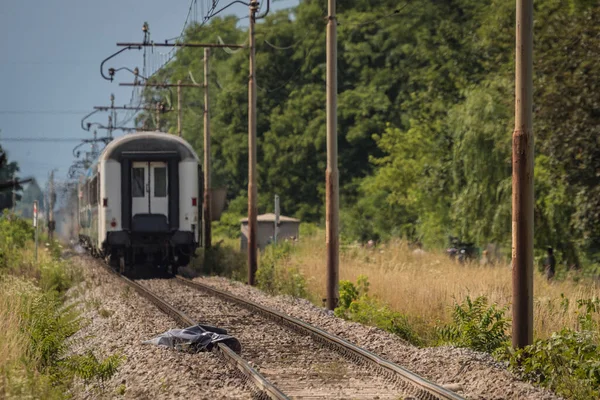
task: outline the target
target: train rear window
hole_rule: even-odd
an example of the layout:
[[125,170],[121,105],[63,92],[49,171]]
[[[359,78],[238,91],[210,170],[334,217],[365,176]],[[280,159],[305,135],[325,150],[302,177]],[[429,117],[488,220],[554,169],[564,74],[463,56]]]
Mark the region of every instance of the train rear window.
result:
[[166,167],[155,167],[154,170],[154,197],[166,197],[167,193],[167,186]]
[[145,197],[145,168],[132,168],[132,197]]

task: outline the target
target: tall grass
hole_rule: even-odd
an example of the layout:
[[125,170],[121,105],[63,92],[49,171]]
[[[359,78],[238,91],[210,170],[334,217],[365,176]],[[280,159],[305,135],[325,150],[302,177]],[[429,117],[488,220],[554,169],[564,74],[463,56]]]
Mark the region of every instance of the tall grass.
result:
[[[473,298],[483,295],[492,303],[510,307],[512,300],[512,281],[510,265],[506,264],[492,266],[475,263],[459,264],[440,252],[431,252],[416,255],[403,241],[393,241],[387,244],[371,249],[359,247],[342,247],[340,254],[340,279],[354,281],[361,275],[366,275],[370,284],[370,294],[407,316],[421,336],[425,338],[432,335],[435,326],[451,322],[452,305],[469,296]],[[600,296],[600,286],[591,280],[575,282],[571,279],[549,282],[537,270],[534,274],[534,333],[536,337],[545,338],[565,327],[578,328],[576,301]],[[296,268],[306,276],[309,291],[325,298],[326,278],[326,250],[323,232],[307,237],[303,237],[292,257],[287,260],[290,267]]]
[[117,369],[120,358],[112,356],[101,362],[91,354],[76,356],[67,356],[68,345],[67,339],[80,329],[80,319],[74,305],[64,306],[65,294],[78,277],[76,270],[60,258],[61,248],[56,241],[40,247],[36,261],[33,241],[33,231],[30,224],[7,213],[0,215],[0,398],[29,398],[60,399],[68,397],[66,391],[75,376],[85,379],[89,377],[103,381]]

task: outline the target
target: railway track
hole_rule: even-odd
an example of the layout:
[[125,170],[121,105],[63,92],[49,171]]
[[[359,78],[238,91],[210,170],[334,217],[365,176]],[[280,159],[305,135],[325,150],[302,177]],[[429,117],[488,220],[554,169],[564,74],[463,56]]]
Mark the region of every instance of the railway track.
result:
[[[215,347],[222,359],[233,365],[240,377],[253,388],[253,397],[261,399],[287,399],[291,398],[314,399],[326,398],[379,399],[462,399],[462,397],[370,352],[307,323],[264,306],[233,295],[227,292],[180,277],[164,280],[133,281],[117,273],[103,263],[104,268],[118,277],[161,310],[183,326],[191,326],[199,323],[178,309],[201,316],[201,321],[225,328],[242,342],[242,358],[222,342]],[[183,287],[189,291],[186,296],[181,296]],[[167,285],[164,289],[154,290],[158,285]]]
[[[224,291],[179,277],[175,279],[144,281],[143,285],[171,300],[172,304],[207,323],[223,327],[242,342],[242,356],[258,366],[267,379],[292,398],[340,398],[367,399],[374,398],[387,399],[462,399],[462,397],[370,352],[342,339],[302,321],[261,305],[233,295]],[[183,292],[179,285],[187,286],[191,291]]]
[[[215,347],[222,358],[227,362],[234,366],[242,379],[248,382],[250,387],[254,387],[253,397],[259,399],[288,400],[289,398],[274,385],[265,379],[263,375],[247,363],[224,343],[218,343]],[[131,287],[139,294],[151,302],[164,313],[168,315],[176,321],[183,327],[192,326],[198,323],[182,312],[176,309],[167,302],[142,285],[122,275],[117,273],[106,264],[100,263],[106,270],[115,275]]]

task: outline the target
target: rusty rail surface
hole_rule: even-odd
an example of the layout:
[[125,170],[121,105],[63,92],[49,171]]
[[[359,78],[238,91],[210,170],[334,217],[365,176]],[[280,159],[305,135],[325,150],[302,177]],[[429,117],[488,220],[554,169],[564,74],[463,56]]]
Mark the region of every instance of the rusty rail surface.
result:
[[385,375],[392,379],[400,382],[406,388],[411,385],[413,394],[419,398],[426,399],[465,400],[461,396],[430,381],[396,364],[386,360],[373,353],[303,321],[257,303],[239,297],[225,291],[178,276],[176,276],[177,282],[198,290],[204,291],[228,301],[240,305],[245,308],[258,313],[276,322],[299,332],[309,335],[323,344],[343,354],[359,361],[368,363],[375,366]]
[[[256,388],[254,395],[257,399],[289,400],[287,396],[271,383],[266,378],[247,363],[224,343],[218,343],[215,347],[220,355],[228,362],[234,366],[250,384]],[[108,266],[103,264],[104,268],[118,277],[135,290],[143,297],[151,302],[164,313],[171,317],[180,324],[187,326],[197,325],[197,323],[189,317],[175,308],[148,289],[138,283],[131,280],[124,276],[119,274]]]

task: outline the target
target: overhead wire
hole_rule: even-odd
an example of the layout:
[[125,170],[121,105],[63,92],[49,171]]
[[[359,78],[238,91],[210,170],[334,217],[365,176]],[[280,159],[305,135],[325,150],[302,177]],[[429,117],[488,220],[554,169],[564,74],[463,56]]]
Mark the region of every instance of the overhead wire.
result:
[[21,115],[42,114],[52,114],[71,115],[75,115],[86,114],[90,111],[76,110],[35,110],[0,110],[0,114],[7,115],[13,114],[14,115]]

